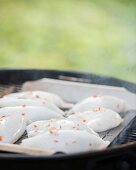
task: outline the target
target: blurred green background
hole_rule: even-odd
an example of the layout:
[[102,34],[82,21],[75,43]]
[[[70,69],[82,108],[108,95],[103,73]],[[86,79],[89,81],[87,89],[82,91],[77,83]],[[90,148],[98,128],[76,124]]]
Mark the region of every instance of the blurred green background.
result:
[[0,67],[10,67],[33,68],[63,69],[68,70],[77,70],[97,73],[117,77],[135,82],[136,82],[136,0],[0,0]]

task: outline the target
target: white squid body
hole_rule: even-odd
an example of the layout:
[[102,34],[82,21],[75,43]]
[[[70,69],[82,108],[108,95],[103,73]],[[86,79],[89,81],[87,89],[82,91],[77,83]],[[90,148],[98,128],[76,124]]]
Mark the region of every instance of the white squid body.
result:
[[29,124],[35,121],[42,120],[47,120],[53,118],[65,118],[60,114],[58,113],[48,109],[48,108],[43,107],[29,106],[21,107],[23,106],[19,106],[17,107],[5,107],[0,109],[0,116],[9,116],[15,114],[17,114],[21,115],[26,119],[27,123],[28,124]]
[[40,134],[47,132],[49,132],[51,130],[84,130],[89,132],[97,136],[99,136],[98,134],[93,131],[93,130],[88,128],[84,125],[83,124],[83,123],[78,122],[65,119],[49,119],[51,120],[39,121],[31,123],[28,127],[27,125],[27,131],[28,137],[33,137]]
[[73,153],[77,153],[81,152],[97,150],[106,148],[109,144],[109,143],[107,140],[106,142],[104,141],[99,137],[86,131],[65,130],[64,130],[59,130],[59,131],[55,133],[47,132],[43,134],[30,138],[23,140],[21,145],[29,147],[41,149],[52,150],[55,152]]
[[0,101],[0,105],[1,109],[3,107],[8,107],[23,106],[42,106],[50,109],[51,110],[52,110],[61,114],[63,115],[66,114],[55,105],[54,104],[47,101],[40,100],[28,99],[22,99],[7,97],[3,97],[5,98],[1,98]]
[[121,118],[119,114],[111,110],[103,108],[96,108],[92,109],[92,110],[81,113],[74,114],[69,116],[68,119],[71,120],[75,121],[75,120],[83,123],[87,126],[92,129],[96,132],[101,132],[114,128],[118,126],[122,123],[123,119]]
[[1,117],[0,115],[0,143],[14,143],[22,136],[25,131],[26,127],[26,122],[24,118],[20,115],[19,114],[15,114],[11,116],[5,116]]
[[54,104],[60,108],[69,108],[73,106],[73,105],[69,103],[65,103],[61,98],[61,97],[55,94],[49,93],[50,92],[38,91],[25,91],[27,92],[23,92],[13,93],[5,96],[4,98],[14,98],[29,99],[44,100],[46,103],[46,101]]
[[121,99],[117,97],[105,95],[101,96],[92,96],[83,100],[75,105],[73,107],[68,113],[69,114],[80,112],[88,111],[89,110],[96,107],[102,107],[107,108],[119,113],[127,110],[127,105],[124,100]]

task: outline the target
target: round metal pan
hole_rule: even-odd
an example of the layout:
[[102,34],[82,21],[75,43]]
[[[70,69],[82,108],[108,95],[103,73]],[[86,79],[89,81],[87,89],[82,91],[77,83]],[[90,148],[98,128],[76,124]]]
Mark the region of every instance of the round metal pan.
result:
[[[120,145],[116,146],[103,150],[95,152],[87,152],[79,154],[58,154],[50,156],[32,156],[20,154],[6,153],[0,153],[0,167],[3,169],[39,169],[59,169],[59,170],[63,169],[67,170],[68,169],[95,169],[118,169],[131,168],[135,168],[136,152],[136,143],[135,142],[127,144]],[[15,69],[11,70],[7,69],[1,70],[0,71],[0,84],[4,85],[15,84],[21,84],[26,81],[31,80],[35,80],[46,77],[56,79],[74,77],[76,81],[80,81],[90,83],[107,85],[124,87],[130,91],[136,94],[136,84],[127,81],[121,80],[115,78],[102,76],[88,73],[75,72],[69,71],[44,70],[34,70],[36,69],[31,70],[21,69],[23,70]]]

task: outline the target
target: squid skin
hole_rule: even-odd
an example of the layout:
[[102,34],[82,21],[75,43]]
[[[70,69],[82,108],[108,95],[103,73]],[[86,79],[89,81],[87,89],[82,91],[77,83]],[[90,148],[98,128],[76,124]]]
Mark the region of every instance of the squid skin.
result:
[[107,108],[119,113],[126,111],[127,111],[128,107],[125,101],[117,97],[105,95],[101,95],[103,96],[92,96],[85,99],[74,105],[72,109],[68,112],[68,115],[79,112],[84,112],[96,107],[102,107]]
[[47,132],[48,132],[52,129],[61,130],[82,130],[87,131],[97,136],[100,136],[91,129],[89,128],[82,123],[76,121],[72,121],[67,119],[49,119],[51,120],[38,121],[34,122],[27,126],[27,131],[28,137],[33,137],[40,134]]
[[83,123],[88,127],[92,129],[96,132],[102,132],[116,127],[120,125],[123,121],[123,120],[118,113],[115,112],[109,109],[103,108],[95,108],[88,111],[84,112],[71,115],[68,118],[69,120],[78,121]]
[[26,119],[27,123],[28,124],[29,124],[35,121],[42,120],[47,120],[53,118],[57,118],[61,119],[64,118],[62,115],[49,109],[44,107],[30,106],[24,106],[26,107],[20,106],[16,106],[18,107],[9,107],[1,108],[0,111],[0,116],[9,116],[14,114],[18,114],[23,116]]
[[20,115],[18,114],[14,114],[10,116],[5,116],[1,117],[0,115],[0,143],[14,143],[22,136],[25,131],[26,127],[26,122],[24,118]]
[[27,99],[42,100],[47,101],[47,102],[55,104],[57,107],[62,108],[69,108],[74,105],[72,105],[72,104],[64,102],[62,98],[59,96],[55,94],[47,92],[41,91],[27,91],[25,92],[12,93],[3,97],[6,98],[14,98]]
[[64,130],[59,130],[59,131],[52,133],[54,132],[45,132],[44,134],[38,135],[34,137],[23,140],[21,145],[33,148],[41,149],[52,150],[56,152],[73,153],[77,153],[89,151],[99,150],[104,149],[109,145],[109,141],[105,141],[103,140],[99,137],[86,131]]
[[16,98],[7,97],[5,98],[1,98],[0,101],[0,105],[1,109],[3,107],[7,107],[22,106],[41,106],[46,107],[50,109],[63,115],[65,114],[62,110],[57,107],[57,106],[50,102],[41,100],[27,99],[22,99],[18,98],[20,99]]

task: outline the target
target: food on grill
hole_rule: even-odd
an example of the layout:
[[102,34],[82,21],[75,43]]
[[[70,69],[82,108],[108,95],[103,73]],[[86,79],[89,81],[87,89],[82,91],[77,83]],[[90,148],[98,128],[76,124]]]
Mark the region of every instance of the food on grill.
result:
[[20,115],[18,114],[14,114],[10,116],[1,116],[0,114],[0,143],[13,143],[17,141],[23,134],[25,131],[26,127],[26,123],[25,119]]
[[127,105],[124,100],[121,99],[117,97],[105,95],[100,95],[102,96],[92,96],[85,99],[73,106],[73,107],[68,113],[68,114],[72,114],[74,113],[87,111],[93,108],[98,107],[102,107],[107,108],[113,110],[118,113],[123,112],[127,110]]
[[[109,142],[102,140],[96,132],[102,132],[116,127],[120,125],[123,120],[118,113],[125,111],[127,109],[127,105],[123,100],[116,97],[104,95],[105,96],[93,96],[86,99],[74,105],[72,109],[69,109],[73,104],[66,103],[58,96],[54,94],[42,91],[28,91],[24,92],[14,93],[7,95],[0,99],[0,142],[7,143],[13,143],[17,141],[23,134],[26,129],[28,138],[22,141],[21,145],[36,148],[49,150],[53,150],[56,152],[75,153],[73,152],[91,151],[99,149],[105,149],[109,144]],[[70,115],[66,117],[66,113],[59,108],[69,108],[66,112]],[[26,124],[28,125],[26,128]]]
[[88,128],[82,123],[76,121],[72,121],[67,119],[51,119],[49,120],[41,121],[37,121],[32,123],[28,126],[27,127],[27,131],[28,137],[32,137],[43,133],[48,132],[52,130],[80,130],[84,130],[89,132],[97,136],[100,136],[92,130],[93,129]]
[[13,93],[5,96],[5,98],[16,98],[25,99],[29,99],[42,100],[46,102],[46,101],[54,104],[60,108],[72,107],[71,106],[73,105],[69,103],[65,103],[62,98],[58,96],[58,95],[47,92],[41,91],[27,91],[25,92]]
[[26,99],[10,98],[7,97],[5,98],[6,97],[0,99],[0,107],[7,107],[22,106],[42,106],[54,111],[59,113],[63,115],[64,115],[64,112],[55,105],[52,103],[47,101],[39,100],[38,101],[33,99]]
[[65,130],[61,130],[55,131],[57,130],[52,131],[51,129],[51,131],[34,137],[23,140],[21,145],[34,148],[50,150],[53,150],[57,152],[72,153],[76,153],[80,152],[91,151],[101,149],[103,149],[107,147],[109,143],[108,141],[104,141],[99,137],[86,131]]
[[90,128],[94,130],[96,132],[101,132],[114,128],[118,126],[122,123],[123,119],[121,118],[119,114],[111,110],[104,108],[98,107],[100,108],[94,108],[89,111],[88,111],[81,113],[77,113],[69,116],[68,118],[69,120],[73,120],[73,121],[75,120],[85,124],[86,125]]
[[26,120],[28,125],[30,123],[31,123],[35,121],[42,120],[47,120],[53,118],[64,118],[61,114],[53,111],[45,107],[28,106],[18,106],[16,107],[5,107],[0,109],[0,116],[7,116],[15,114],[19,114],[23,116]]

